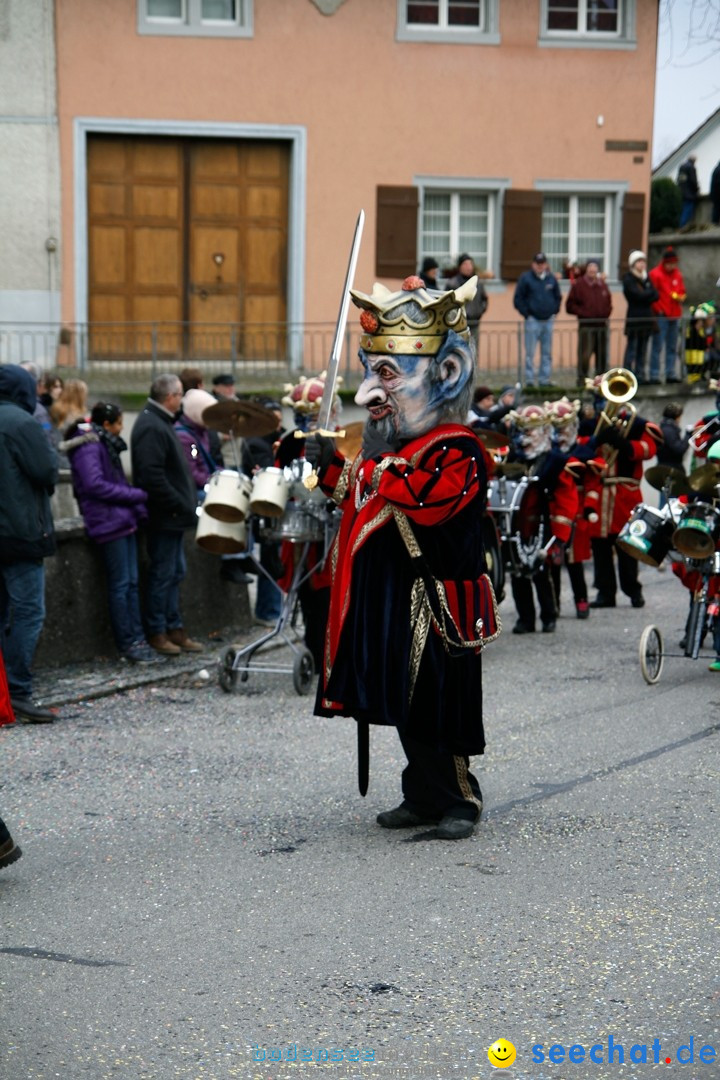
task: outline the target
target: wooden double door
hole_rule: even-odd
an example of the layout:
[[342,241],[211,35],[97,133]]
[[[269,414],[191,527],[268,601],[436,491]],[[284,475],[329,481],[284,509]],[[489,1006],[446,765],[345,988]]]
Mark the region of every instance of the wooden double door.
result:
[[230,355],[232,349],[240,357],[276,358],[285,354],[289,147],[284,142],[101,135],[88,139],[89,317],[91,352],[95,355],[147,356],[151,351],[187,359]]

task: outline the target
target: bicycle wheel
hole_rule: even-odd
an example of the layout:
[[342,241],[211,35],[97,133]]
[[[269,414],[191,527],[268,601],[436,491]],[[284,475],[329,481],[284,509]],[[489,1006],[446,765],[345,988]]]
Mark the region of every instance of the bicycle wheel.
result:
[[663,645],[661,631],[654,625],[645,626],[640,639],[639,650],[640,665],[643,677],[648,684],[652,685],[659,680],[663,665]]
[[685,655],[693,659],[697,659],[706,633],[707,609],[707,598],[694,598],[692,604],[688,621],[688,630],[685,651]]

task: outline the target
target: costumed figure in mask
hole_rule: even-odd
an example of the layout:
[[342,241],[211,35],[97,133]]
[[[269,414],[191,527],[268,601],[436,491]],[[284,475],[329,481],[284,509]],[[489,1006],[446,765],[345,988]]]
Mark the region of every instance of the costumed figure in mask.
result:
[[[566,457],[565,471],[571,475],[576,487],[578,504],[570,538],[565,549],[565,563],[571,583],[577,618],[588,619],[590,611],[583,563],[591,559],[590,522],[584,511],[585,495],[585,475],[588,469],[595,475],[604,468],[604,460],[593,455],[586,448],[587,438],[579,438],[579,421],[580,401],[564,397],[550,403],[546,403],[552,427],[554,449]],[[556,596],[559,606],[561,583],[560,565],[552,563],[552,573]]]
[[458,839],[472,835],[483,805],[479,784],[469,769],[469,756],[484,753],[481,647],[499,631],[496,609],[488,592],[482,536],[487,485],[486,451],[464,422],[471,402],[474,352],[463,304],[475,294],[475,279],[455,291],[430,294],[418,277],[411,277],[394,293],[377,283],[370,295],[351,289],[352,300],[361,310],[360,358],[365,376],[354,401],[368,410],[362,449],[352,463],[338,452],[333,441],[319,435],[307,440],[306,456],[317,464],[321,486],[343,509],[340,529],[330,557],[333,575],[329,623],[315,713],[350,716],[357,720],[361,793],[366,786],[368,724],[396,726],[408,761],[402,776],[402,804],[377,816],[378,823],[386,829],[434,825],[437,838]]
[[[322,669],[323,651],[329,609],[331,576],[329,563],[323,542],[315,541],[309,545],[306,555],[306,569],[313,572],[299,586],[298,592],[303,618],[305,644],[312,654],[316,673]],[[301,377],[297,384],[286,384],[282,404],[293,409],[294,429],[283,438],[276,449],[276,465],[284,468],[302,462],[294,466],[299,477],[303,472],[306,440],[295,438],[295,430],[310,432],[315,430],[325,386],[326,372],[317,376]],[[280,556],[285,570],[278,584],[287,592],[290,586],[297,563],[303,552],[303,546],[285,540],[282,545]],[[339,396],[335,394],[330,420],[331,431],[337,429],[342,406]],[[310,500],[311,494],[297,482],[293,486],[293,490]]]
[[[641,486],[644,462],[655,457],[657,445],[662,441],[662,433],[658,425],[634,414],[632,407],[625,405],[618,409],[611,423],[597,422],[593,430],[592,421],[584,420],[580,432],[589,436],[587,449],[605,461],[604,469],[586,473],[585,494],[585,508],[590,525],[596,595],[590,604],[591,608],[615,607],[618,581],[621,590],[630,600],[633,607],[642,608],[645,603],[638,575],[639,561],[616,546],[615,541],[635,506],[642,501]],[[599,418],[607,402],[600,389],[603,376],[597,376],[586,384],[594,391],[594,408]],[[618,558],[617,578],[613,559],[614,552]],[[627,370],[620,368],[611,373],[616,376]]]
[[536,591],[543,633],[554,632],[559,609],[551,569],[553,563],[560,567],[564,559],[564,546],[569,539],[577,511],[578,500],[574,479],[566,469],[567,455],[552,449],[550,414],[544,406],[533,404],[511,412],[511,450],[507,461],[525,464],[530,483],[519,512],[523,519],[522,527],[529,535],[543,528],[542,538],[547,541],[521,573],[512,572],[511,584],[518,617],[512,633],[522,634],[535,632],[536,611],[533,596],[533,583]]

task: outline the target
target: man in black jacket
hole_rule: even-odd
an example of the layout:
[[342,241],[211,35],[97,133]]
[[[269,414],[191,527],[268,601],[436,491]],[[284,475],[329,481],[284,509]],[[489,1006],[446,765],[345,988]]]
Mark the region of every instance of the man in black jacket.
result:
[[697,203],[700,193],[700,189],[695,166],[696,158],[695,154],[690,154],[687,159],[680,165],[677,182],[682,198],[682,205],[679,225],[680,229],[691,223],[694,217]]
[[712,207],[711,221],[713,225],[720,225],[720,163],[719,161],[711,175],[710,184],[710,196]]
[[174,374],[162,374],[153,381],[147,403],[134,425],[131,437],[131,454],[134,483],[148,492],[147,548],[150,561],[145,613],[148,644],[164,655],[177,655],[182,651],[203,652],[203,646],[189,637],[180,614],[179,589],[187,569],[183,546],[183,531],[196,524],[197,493],[194,481],[173,425],[184,393],[181,380]]
[[32,661],[45,617],[43,559],[56,551],[50,500],[58,474],[56,457],[41,427],[33,417],[36,403],[36,385],[30,373],[15,365],[5,364],[0,367],[0,638],[13,708],[18,719],[26,723],[52,723],[54,714],[32,702]]

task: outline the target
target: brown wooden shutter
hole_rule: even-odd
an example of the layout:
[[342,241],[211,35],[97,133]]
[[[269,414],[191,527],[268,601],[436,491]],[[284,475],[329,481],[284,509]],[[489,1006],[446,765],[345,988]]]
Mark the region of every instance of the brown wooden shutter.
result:
[[621,278],[628,269],[627,262],[630,251],[635,250],[646,250],[643,246],[644,240],[645,193],[626,192],[624,199],[622,217],[621,244],[617,277]]
[[523,272],[529,268],[533,254],[541,250],[543,193],[535,190],[510,189],[505,192],[503,214],[503,246],[501,264],[501,277],[506,280],[517,280]]
[[417,272],[417,224],[419,199],[416,187],[388,186],[378,186],[376,210],[376,274],[378,278],[387,277],[402,279]]

